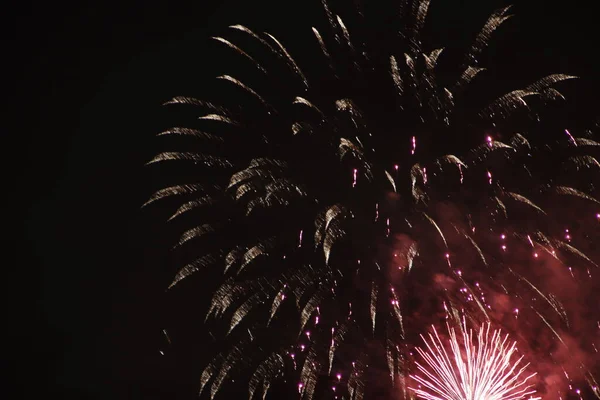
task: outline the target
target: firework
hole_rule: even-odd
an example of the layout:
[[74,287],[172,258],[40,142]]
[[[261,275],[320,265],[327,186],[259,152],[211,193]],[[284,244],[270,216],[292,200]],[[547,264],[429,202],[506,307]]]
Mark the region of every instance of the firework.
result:
[[504,335],[500,330],[492,330],[489,323],[481,326],[476,337],[471,329],[467,330],[465,323],[460,328],[461,336],[457,335],[456,330],[448,325],[450,352],[447,351],[443,341],[433,326],[433,334],[429,333],[429,339],[423,338],[427,349],[417,348],[426,365],[416,363],[421,375],[411,376],[422,388],[411,388],[420,398],[431,400],[462,400],[473,399],[499,400],[542,399],[534,396],[535,392],[530,381],[536,374],[526,374],[528,364],[521,366],[522,356],[516,360],[516,342],[510,342],[508,334]]
[[[294,380],[294,389],[307,399],[324,390],[332,395],[361,400],[370,387],[391,387],[407,396],[405,377],[410,370],[408,350],[418,338],[417,332],[444,317],[518,325],[525,346],[536,348],[536,362],[546,365],[545,377],[562,368],[585,372],[587,382],[594,382],[589,360],[582,355],[574,365],[556,346],[585,354],[600,343],[575,341],[574,332],[597,332],[595,315],[597,302],[580,300],[594,295],[596,256],[592,253],[599,232],[588,227],[597,222],[598,142],[595,134],[559,129],[559,133],[520,130],[520,121],[536,120],[545,103],[563,99],[556,86],[574,77],[557,73],[487,101],[476,113],[465,99],[467,87],[485,73],[476,61],[495,31],[508,17],[508,7],[493,12],[467,51],[459,74],[444,65],[443,49],[427,49],[420,38],[429,0],[406,1],[396,4],[398,26],[362,23],[369,18],[367,10],[344,7],[344,20],[323,0],[328,25],[324,29],[313,27],[315,56],[323,61],[310,74],[283,44],[270,33],[259,34],[242,25],[232,25],[229,34],[214,38],[241,58],[258,82],[226,74],[217,78],[236,92],[223,103],[179,96],[166,103],[189,112],[195,122],[161,132],[173,148],[156,156],[149,164],[176,163],[174,172],[192,180],[158,190],[145,205],[178,201],[168,221],[182,232],[174,247],[183,261],[168,288],[174,292],[201,282],[201,294],[210,293],[204,320],[218,343],[200,379],[200,391],[217,397],[232,379],[248,382],[250,396],[267,393],[276,379]],[[370,32],[365,26],[377,26],[390,32]]]

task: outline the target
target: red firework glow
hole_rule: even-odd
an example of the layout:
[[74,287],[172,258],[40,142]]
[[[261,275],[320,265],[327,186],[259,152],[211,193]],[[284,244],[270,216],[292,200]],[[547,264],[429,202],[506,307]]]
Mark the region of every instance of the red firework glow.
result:
[[521,364],[523,357],[515,358],[516,342],[509,340],[508,334],[504,334],[499,330],[492,330],[489,323],[482,325],[475,338],[472,328],[467,331],[464,320],[460,330],[462,338],[448,325],[450,353],[446,349],[434,326],[433,333],[428,333],[428,339],[422,336],[427,350],[417,347],[417,351],[424,361],[424,365],[416,363],[420,374],[411,377],[418,383],[418,388],[411,388],[419,398],[430,400],[497,400],[542,399],[534,396],[536,392],[533,388],[533,384],[529,382],[536,374],[526,374],[527,364]]

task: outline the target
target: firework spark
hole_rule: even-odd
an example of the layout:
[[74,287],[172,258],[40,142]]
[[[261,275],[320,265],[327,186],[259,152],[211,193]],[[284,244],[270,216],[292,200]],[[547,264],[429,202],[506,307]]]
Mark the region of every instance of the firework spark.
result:
[[459,336],[454,328],[447,324],[449,337],[450,353],[447,349],[434,326],[433,333],[428,333],[428,339],[422,336],[427,349],[417,348],[417,351],[424,360],[425,364],[416,363],[421,375],[411,376],[419,384],[419,388],[411,388],[420,398],[428,400],[519,400],[527,397],[531,400],[542,398],[534,396],[536,392],[530,382],[536,373],[527,374],[526,369],[529,364],[522,365],[523,356],[516,358],[516,341],[510,342],[508,334],[503,335],[500,330],[491,330],[491,324],[487,323],[481,326],[475,338],[472,328],[468,330],[463,320]]
[[[189,126],[171,128],[158,135],[174,142],[148,164],[172,163],[178,185],[158,189],[145,204],[178,204],[166,219],[182,234],[175,247],[183,261],[167,288],[182,292],[195,283],[192,276],[201,275],[206,327],[218,344],[209,348],[199,392],[215,397],[228,389],[227,381],[248,382],[250,396],[266,395],[275,381],[283,377],[307,400],[315,397],[319,387],[336,387],[336,396],[360,400],[368,394],[367,384],[400,385],[405,390],[412,340],[443,313],[501,324],[516,324],[529,350],[537,332],[546,332],[534,362],[549,365],[565,365],[560,350],[579,332],[592,332],[586,315],[597,315],[597,303],[575,299],[594,296],[596,256],[589,254],[599,240],[597,231],[577,222],[576,212],[596,225],[600,218],[597,198],[598,178],[598,136],[557,128],[557,133],[523,129],[512,116],[527,118],[547,101],[564,99],[555,86],[575,77],[563,74],[551,74],[522,89],[507,88],[494,100],[478,105],[479,89],[466,90],[477,75],[484,73],[477,60],[498,27],[508,18],[506,7],[493,12],[465,55],[459,70],[441,49],[431,49],[420,39],[430,0],[394,0],[398,25],[382,21],[348,1],[338,12],[321,0],[328,26],[312,29],[313,54],[297,59],[275,36],[235,24],[216,41],[240,57],[239,71],[219,75],[219,82],[240,93],[220,100],[176,97],[165,104],[189,113]],[[583,372],[594,379],[583,356],[579,364],[568,371],[579,380]],[[369,379],[374,369],[389,370],[390,382]],[[488,329],[481,334],[494,351],[497,337]],[[480,84],[487,100],[498,95]],[[570,346],[596,349],[600,342]]]

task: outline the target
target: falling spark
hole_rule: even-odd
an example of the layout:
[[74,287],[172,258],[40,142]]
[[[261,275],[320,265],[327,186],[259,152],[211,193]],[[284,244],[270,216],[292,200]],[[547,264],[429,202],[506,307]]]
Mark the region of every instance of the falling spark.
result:
[[353,182],[352,186],[353,188],[356,187],[357,179],[357,169],[355,169],[357,168],[353,169]]
[[577,141],[575,139],[567,129],[565,129],[565,132],[566,134],[573,143],[576,147],[577,145]]
[[533,249],[534,246],[533,242],[532,240],[530,236],[531,235],[527,235],[528,241]]
[[412,136],[412,146],[411,155],[414,155],[416,150],[416,137],[414,136]]
[[303,234],[303,230],[300,230],[299,236],[299,240],[298,247],[301,247],[302,245]]
[[492,175],[490,171],[488,169],[487,174],[488,178],[488,182],[491,186],[492,182]]
[[492,330],[489,323],[482,325],[475,339],[472,328],[467,331],[465,320],[463,320],[460,339],[454,328],[447,325],[449,337],[450,353],[446,350],[444,343],[433,326],[433,334],[429,333],[427,338],[421,335],[427,350],[420,348],[416,349],[425,362],[425,365],[417,363],[417,367],[421,374],[410,376],[419,384],[419,388],[411,388],[419,398],[429,400],[456,400],[475,399],[498,400],[541,399],[541,397],[532,397],[536,392],[529,380],[534,377],[535,373],[524,376],[528,364],[521,366],[522,356],[514,361],[513,356],[516,351],[516,342],[509,342],[508,335],[503,335],[500,330]]
[[171,344],[171,341],[166,329],[163,329],[162,331],[164,336],[166,340],[169,345]]

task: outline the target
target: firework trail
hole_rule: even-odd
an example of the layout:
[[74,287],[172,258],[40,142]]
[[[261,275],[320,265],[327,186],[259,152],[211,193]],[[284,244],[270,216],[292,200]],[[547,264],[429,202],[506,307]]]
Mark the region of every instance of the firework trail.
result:
[[447,325],[451,350],[447,351],[443,341],[433,326],[433,334],[429,333],[429,338],[422,337],[427,349],[417,348],[426,365],[416,363],[421,375],[411,376],[420,386],[420,388],[411,388],[420,398],[431,400],[476,400],[480,399],[493,400],[517,400],[525,398],[532,400],[541,398],[532,396],[536,393],[530,381],[536,374],[526,374],[527,365],[520,366],[523,356],[515,360],[516,342],[510,342],[507,334],[503,336],[501,330],[490,330],[492,326],[488,323],[480,327],[476,338],[471,329],[467,331],[464,320],[460,330],[461,336],[457,335],[455,329]]
[[[573,76],[552,74],[525,87],[492,97],[480,82],[486,70],[477,64],[493,33],[509,16],[507,7],[494,11],[465,53],[459,72],[445,64],[443,49],[427,49],[420,37],[429,6],[429,0],[394,1],[397,24],[378,23],[378,14],[357,5],[342,5],[340,15],[324,0],[325,28],[312,27],[314,52],[323,61],[306,69],[276,37],[235,24],[217,42],[246,62],[248,78],[225,73],[219,76],[225,98],[205,100],[182,96],[166,102],[190,118],[186,126],[168,129],[160,134],[169,150],[157,155],[149,164],[168,164],[175,183],[157,190],[144,205],[169,209],[169,224],[181,234],[174,247],[179,262],[168,291],[210,294],[203,315],[216,344],[206,345],[211,357],[201,375],[200,393],[227,398],[230,381],[247,382],[249,396],[265,396],[279,379],[294,380],[294,389],[304,398],[411,397],[405,382],[411,372],[410,351],[423,328],[448,318],[476,323],[493,322],[511,332],[543,381],[540,393],[558,398],[586,387],[598,396],[596,381],[600,343],[597,249],[600,233],[598,130],[550,129],[536,123],[547,103],[561,104],[563,97],[556,87]],[[474,112],[473,102],[485,105]]]

